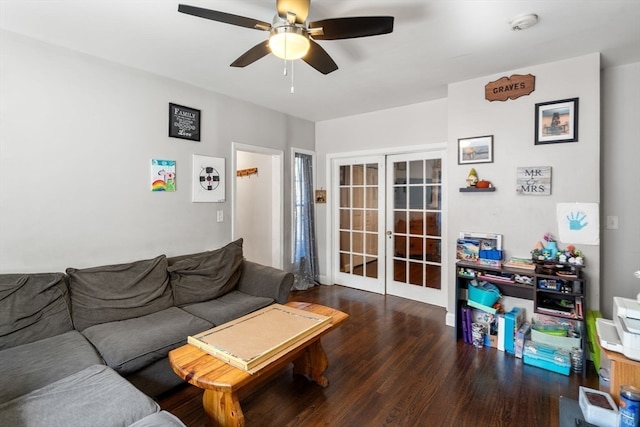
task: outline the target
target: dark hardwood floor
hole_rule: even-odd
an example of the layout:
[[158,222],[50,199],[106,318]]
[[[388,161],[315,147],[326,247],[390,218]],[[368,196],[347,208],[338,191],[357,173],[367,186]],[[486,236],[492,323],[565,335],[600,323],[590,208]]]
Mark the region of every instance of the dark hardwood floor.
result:
[[[329,367],[325,373],[330,382],[328,388],[323,388],[303,377],[293,376],[291,366],[240,398],[247,426],[544,426],[557,425],[558,399],[561,395],[577,399],[579,385],[598,389],[598,376],[590,364],[586,378],[579,373],[566,376],[523,364],[521,360],[491,348],[476,349],[472,346],[455,340],[453,328],[445,326],[445,309],[396,297],[374,294],[335,285],[315,287],[306,291],[291,292],[291,300],[314,302],[336,308],[350,314],[350,320],[324,337],[322,342],[329,359]],[[189,426],[205,426],[205,415],[202,408],[202,391],[190,385],[160,400],[162,408],[171,411]]]

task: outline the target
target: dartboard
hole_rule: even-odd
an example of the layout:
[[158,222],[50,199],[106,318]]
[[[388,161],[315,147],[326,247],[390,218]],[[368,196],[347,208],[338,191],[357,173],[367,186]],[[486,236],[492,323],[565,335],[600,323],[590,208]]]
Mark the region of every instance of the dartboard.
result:
[[220,177],[219,173],[215,168],[211,167],[202,167],[199,177],[200,184],[203,189],[209,191],[213,191],[219,186],[220,182]]

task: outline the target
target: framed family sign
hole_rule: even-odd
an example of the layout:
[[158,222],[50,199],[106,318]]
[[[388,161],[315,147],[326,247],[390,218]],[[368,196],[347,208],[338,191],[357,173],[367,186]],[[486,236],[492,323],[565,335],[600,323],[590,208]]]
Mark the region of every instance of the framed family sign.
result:
[[200,127],[201,111],[199,110],[171,103],[169,105],[169,137],[185,139],[195,141],[200,141]]
[[578,142],[578,112],[579,98],[574,98],[535,104],[535,145],[558,143],[571,142]]

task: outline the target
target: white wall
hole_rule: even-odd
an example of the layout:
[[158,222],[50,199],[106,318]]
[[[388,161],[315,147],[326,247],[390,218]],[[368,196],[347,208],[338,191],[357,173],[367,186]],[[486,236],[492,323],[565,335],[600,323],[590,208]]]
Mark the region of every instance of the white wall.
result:
[[602,229],[602,252],[601,311],[605,317],[612,318],[612,300],[614,296],[633,298],[640,292],[640,280],[633,277],[633,272],[640,269],[640,172],[640,81],[640,63],[605,69],[602,75],[602,145],[601,149],[603,178],[602,183],[603,225],[608,215],[619,217],[619,229]]
[[264,154],[248,152],[239,152],[236,159],[238,170],[258,167],[258,175],[235,177],[236,181],[237,208],[236,213],[236,236],[244,238],[244,254],[247,259],[265,265],[271,265],[273,256],[272,233],[272,209],[273,191],[280,191],[273,187],[272,156]]
[[[448,165],[449,203],[448,227],[450,236],[455,236],[461,231],[498,233],[504,235],[503,245],[507,256],[527,256],[547,231],[557,236],[556,204],[560,202],[600,203],[600,62],[599,53],[576,58],[514,70],[449,85]],[[534,146],[534,129],[535,103],[579,97],[579,142]],[[492,193],[461,193],[457,188],[466,186],[465,180],[471,166],[457,164],[457,138],[494,134],[494,163],[473,164],[480,178],[491,181],[497,189]],[[484,99],[484,85],[501,77],[529,73],[536,77],[535,91],[528,96],[504,102],[489,102]],[[516,168],[524,166],[552,166],[552,190],[550,196],[526,196],[516,194]],[[586,271],[588,279],[588,307],[598,309],[599,303],[600,246],[576,245],[586,254]],[[448,272],[449,283],[455,283],[455,271],[451,268]],[[449,293],[449,312],[454,308],[454,293]],[[449,245],[449,259],[455,259],[455,245]],[[561,248],[573,242],[559,242]]]
[[[448,216],[449,260],[455,259],[455,236],[461,231],[491,232],[503,234],[507,256],[527,255],[547,231],[557,235],[555,208],[557,202],[600,202],[600,65],[598,53],[577,58],[515,70],[450,85],[448,98],[441,100],[317,123],[316,136],[319,167],[318,185],[327,186],[326,161],[327,154],[389,149],[414,145],[447,142]],[[534,103],[580,97],[579,142],[534,146]],[[463,186],[470,167],[457,165],[457,138],[494,134],[494,163],[474,165],[481,178],[492,181],[498,190],[493,193],[471,194],[458,192]],[[536,75],[536,89],[531,95],[505,102],[489,102],[484,99],[484,85],[500,77],[517,73]],[[514,192],[517,166],[552,166],[552,195],[543,197],[519,196]],[[599,286],[600,264],[599,246],[578,246],[586,254],[590,297],[589,307],[599,307]],[[321,211],[318,216],[318,234],[321,274],[327,274],[328,244],[326,230],[330,219],[327,212]],[[446,273],[449,286],[448,311],[453,311],[455,274],[451,264]]]
[[[339,155],[343,153],[373,152],[388,153],[433,144],[444,143],[447,139],[447,99],[442,99],[423,103],[320,122],[316,124],[317,177],[316,189],[322,187],[328,190],[327,199],[331,198],[329,183],[327,176],[327,155]],[[327,204],[316,204],[317,237],[321,282],[325,284],[330,276],[329,265],[331,257],[327,231],[330,226],[330,215],[327,211]]]
[[[175,255],[220,247],[230,241],[230,181],[235,175],[230,166],[232,141],[287,151],[293,146],[314,149],[314,124],[195,87],[46,44],[3,31],[0,42],[0,272],[62,271],[67,267],[82,267],[149,258],[160,254]],[[227,201],[223,203],[191,203],[191,159],[192,153],[226,158]],[[194,142],[167,137],[169,101],[202,110],[202,142]],[[150,191],[150,162],[152,158],[177,160],[177,193],[154,193]],[[283,209],[290,210],[290,174],[285,166]],[[290,259],[290,220],[285,218],[285,256]],[[216,223],[216,210],[224,210],[225,222]]]

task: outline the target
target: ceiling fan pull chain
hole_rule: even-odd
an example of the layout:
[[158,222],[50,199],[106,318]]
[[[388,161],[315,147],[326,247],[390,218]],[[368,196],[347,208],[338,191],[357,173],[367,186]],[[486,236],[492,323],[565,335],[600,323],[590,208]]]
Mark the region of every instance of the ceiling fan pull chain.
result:
[[290,93],[293,94],[294,94],[294,61],[290,61],[291,63],[291,84]]

